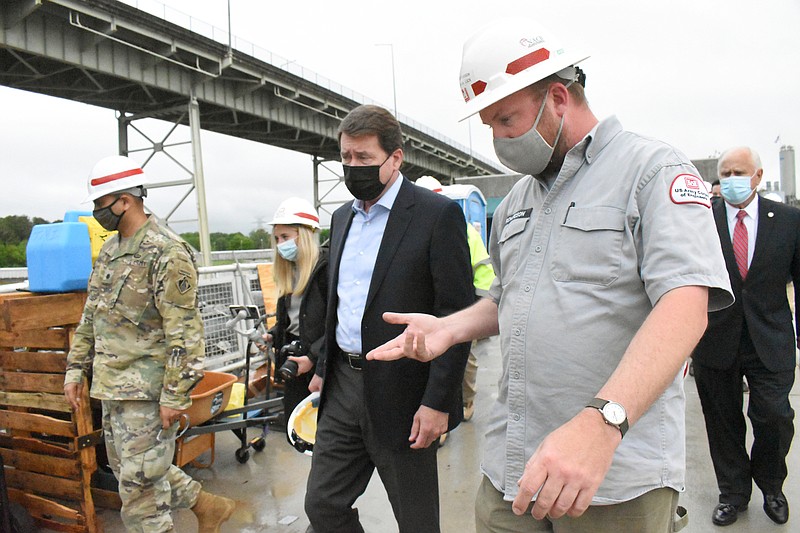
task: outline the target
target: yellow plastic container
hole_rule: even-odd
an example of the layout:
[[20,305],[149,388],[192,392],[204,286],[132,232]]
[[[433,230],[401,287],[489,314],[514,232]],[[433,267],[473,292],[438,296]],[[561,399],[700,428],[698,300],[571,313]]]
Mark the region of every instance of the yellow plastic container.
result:
[[112,236],[117,234],[117,231],[108,231],[101,226],[93,216],[79,216],[78,221],[86,224],[88,227],[91,246],[91,259],[93,265],[97,258],[102,247],[106,240]]
[[[244,383],[237,382],[232,385],[230,397],[224,411],[227,411],[243,407],[244,405],[246,390]],[[237,415],[231,415],[230,418],[241,416],[241,414]]]

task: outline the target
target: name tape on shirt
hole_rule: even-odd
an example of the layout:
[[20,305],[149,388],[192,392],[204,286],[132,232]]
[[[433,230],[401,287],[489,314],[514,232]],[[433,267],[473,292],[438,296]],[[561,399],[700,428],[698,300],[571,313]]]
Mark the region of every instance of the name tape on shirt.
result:
[[522,218],[530,218],[532,212],[532,208],[520,210],[508,216],[505,220],[504,226],[508,224],[514,220]]
[[699,204],[711,209],[711,204],[710,195],[702,178],[691,174],[679,174],[673,181],[670,187],[670,198],[674,204]]

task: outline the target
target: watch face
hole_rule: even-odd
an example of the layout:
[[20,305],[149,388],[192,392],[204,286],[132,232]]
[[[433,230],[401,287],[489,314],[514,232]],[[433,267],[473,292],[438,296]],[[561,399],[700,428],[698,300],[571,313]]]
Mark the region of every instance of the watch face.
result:
[[619,425],[623,423],[626,418],[626,414],[625,410],[623,406],[617,403],[613,402],[608,402],[602,410],[604,415],[609,422],[615,425]]

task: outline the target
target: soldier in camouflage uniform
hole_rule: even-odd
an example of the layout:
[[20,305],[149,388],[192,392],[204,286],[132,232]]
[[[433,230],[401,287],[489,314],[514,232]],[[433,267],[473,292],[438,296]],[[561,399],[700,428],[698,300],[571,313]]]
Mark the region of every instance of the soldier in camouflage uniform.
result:
[[94,201],[96,219],[107,230],[120,232],[106,241],[97,259],[89,282],[87,302],[68,355],[65,394],[72,407],[77,409],[84,377],[91,375],[91,397],[101,400],[104,432],[110,466],[118,480],[122,506],[121,515],[127,530],[146,533],[173,531],[171,509],[185,507],[194,510],[203,533],[218,532],[220,524],[229,518],[236,506],[232,500],[203,492],[199,483],[172,464],[180,416],[191,404],[189,393],[203,375],[204,342],[202,321],[197,306],[197,274],[191,249],[178,236],[145,213],[143,203],[145,178],[141,169],[127,157],[116,156],[99,161],[90,175],[88,201]]

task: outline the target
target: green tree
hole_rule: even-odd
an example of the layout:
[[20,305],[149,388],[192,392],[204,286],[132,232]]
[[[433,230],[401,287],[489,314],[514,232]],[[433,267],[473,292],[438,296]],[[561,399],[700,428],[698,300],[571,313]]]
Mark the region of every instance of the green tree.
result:
[[27,240],[14,244],[0,243],[0,267],[4,268],[13,267],[22,267],[26,266],[26,250]]
[[253,249],[254,245],[252,239],[239,232],[229,235],[228,244],[228,250],[246,250]]
[[249,233],[249,237],[253,243],[255,249],[263,249],[271,247],[271,236],[269,232],[263,229],[257,229]]
[[198,232],[188,232],[186,233],[182,233],[180,236],[196,250],[200,250],[200,241]]
[[[12,215],[0,218],[0,243],[11,244],[15,245],[26,239],[30,236],[31,231],[34,224],[27,216]],[[36,220],[46,223],[48,222],[38,218]]]
[[210,239],[211,247],[212,251],[226,250],[230,249],[228,246],[230,235],[225,233],[215,232],[210,234]]

